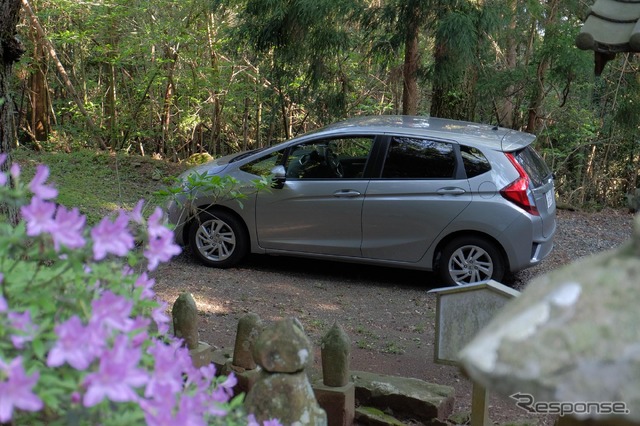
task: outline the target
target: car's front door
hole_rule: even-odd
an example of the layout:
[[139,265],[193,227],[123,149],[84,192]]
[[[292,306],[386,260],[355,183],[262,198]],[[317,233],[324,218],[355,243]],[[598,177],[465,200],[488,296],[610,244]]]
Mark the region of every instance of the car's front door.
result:
[[345,256],[359,256],[362,237],[361,225],[362,205],[369,180],[365,176],[365,169],[373,144],[373,137],[360,136],[315,140],[291,147],[285,163],[286,179],[283,187],[258,193],[256,203],[256,226],[259,245],[268,250],[277,250]]
[[372,179],[368,187],[363,208],[363,233],[362,256],[368,258],[407,262],[418,262],[435,239],[446,226],[468,206],[472,197],[468,181],[458,165],[458,146],[454,143],[426,139],[395,136],[391,138],[380,178]]

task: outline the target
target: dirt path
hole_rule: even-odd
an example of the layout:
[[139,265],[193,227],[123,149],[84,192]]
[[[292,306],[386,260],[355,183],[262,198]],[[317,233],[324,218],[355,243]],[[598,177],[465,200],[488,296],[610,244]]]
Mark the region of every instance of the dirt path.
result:
[[[200,336],[202,340],[221,348],[233,349],[238,318],[249,312],[257,313],[265,322],[292,316],[300,320],[314,345],[318,348],[320,339],[337,320],[343,326],[352,340],[351,369],[417,378],[431,382],[453,386],[456,390],[456,412],[470,411],[471,384],[457,368],[433,363],[435,316],[435,297],[427,291],[440,285],[432,273],[282,257],[251,256],[238,268],[219,270],[200,266],[185,253],[160,268],[156,276],[158,294],[171,305],[181,292],[192,292],[200,311]],[[556,246],[550,258],[537,267],[517,274],[508,284],[522,289],[531,278],[577,258],[618,246],[630,237],[634,216],[622,211],[608,210],[596,213],[560,211]],[[510,399],[492,395],[490,402],[490,419],[496,423],[526,419],[531,419],[531,415],[518,409]],[[538,424],[551,424],[550,419],[540,418]],[[321,362],[317,348],[316,367]]]

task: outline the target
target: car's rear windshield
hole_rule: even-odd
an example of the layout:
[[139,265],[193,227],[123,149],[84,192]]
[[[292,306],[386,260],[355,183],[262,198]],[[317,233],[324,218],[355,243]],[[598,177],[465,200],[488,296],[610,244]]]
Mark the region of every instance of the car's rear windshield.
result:
[[528,146],[514,154],[518,162],[523,168],[529,177],[534,187],[538,187],[546,183],[551,176],[552,173],[550,169],[541,157],[531,146]]

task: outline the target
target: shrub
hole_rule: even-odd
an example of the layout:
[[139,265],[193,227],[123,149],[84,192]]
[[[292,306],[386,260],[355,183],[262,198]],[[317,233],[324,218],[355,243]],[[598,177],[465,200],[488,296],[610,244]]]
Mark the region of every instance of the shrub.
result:
[[[18,209],[20,220],[17,224],[0,221],[0,423],[31,424],[87,424],[118,425],[146,423],[152,425],[258,424],[242,413],[242,397],[233,398],[234,376],[217,377],[213,365],[196,369],[181,341],[167,335],[169,319],[166,313],[166,304],[156,298],[150,273],[181,250],[173,241],[173,232],[163,225],[163,212],[158,206],[147,219],[142,215],[143,201],[131,212],[122,211],[115,217],[106,217],[89,230],[85,225],[86,218],[79,210],[56,204],[57,190],[47,182],[49,172],[46,166],[38,166],[34,177],[27,185],[20,180],[20,166],[13,164],[8,173],[0,173],[0,204]],[[6,156],[0,154],[0,166],[6,161]]]

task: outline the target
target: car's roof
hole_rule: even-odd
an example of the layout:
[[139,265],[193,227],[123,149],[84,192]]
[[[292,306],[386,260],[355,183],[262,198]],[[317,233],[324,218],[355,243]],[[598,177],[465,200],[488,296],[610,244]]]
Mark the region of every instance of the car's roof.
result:
[[481,145],[492,149],[504,151],[513,151],[524,147],[530,144],[535,140],[535,136],[527,133],[491,125],[440,118],[419,116],[385,115],[378,116],[361,116],[352,118],[332,124],[312,133],[316,136],[323,134],[331,135],[335,133],[362,134],[377,134],[392,133],[410,136],[431,137],[453,140],[460,143],[467,143],[473,145]]

